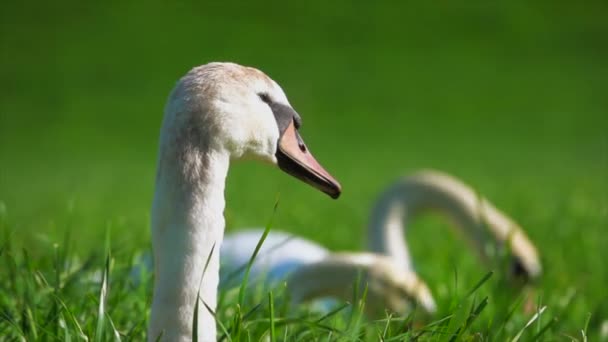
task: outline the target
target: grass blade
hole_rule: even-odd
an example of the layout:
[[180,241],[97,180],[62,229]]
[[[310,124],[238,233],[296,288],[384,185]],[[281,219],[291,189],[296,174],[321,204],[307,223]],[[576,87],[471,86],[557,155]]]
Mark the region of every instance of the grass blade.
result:
[[198,314],[199,310],[200,292],[200,288],[197,294],[196,301],[195,303],[192,322],[192,340],[193,342],[197,342],[198,340]]
[[62,308],[67,314],[78,333],[79,337],[86,341],[88,341],[88,339],[83,330],[81,326],[75,316],[63,301],[60,297],[53,293],[52,295],[53,295],[55,300]]
[[102,277],[102,281],[99,298],[98,317],[96,331],[94,340],[99,342],[103,341],[103,336],[105,325],[105,315],[106,317],[105,307],[108,291],[108,279],[110,268],[110,254],[108,253],[106,257],[105,265]]
[[199,305],[199,301],[201,301],[200,295],[200,291],[202,284],[204,276],[205,275],[209,265],[216,246],[214,243],[208,256],[199,282],[199,287],[198,287],[196,300],[194,308],[192,323],[192,339],[194,342],[198,341],[198,325]]
[[504,331],[506,326],[511,319],[515,313],[516,311],[526,299],[526,297],[522,295],[515,302],[511,307],[509,311],[503,320],[503,321],[495,334],[495,337],[499,337]]
[[276,341],[276,337],[274,319],[274,301],[272,292],[271,290],[268,294],[269,305],[269,309],[270,329],[270,338],[271,342],[275,342]]
[[316,323],[319,323],[326,319],[335,315],[338,313],[351,305],[351,304],[347,302],[342,305],[334,309],[317,320],[316,319]]
[[277,198],[273,208],[272,214],[270,219],[266,225],[263,233],[260,239],[257,244],[248,264],[240,287],[239,292],[238,299],[239,297],[238,303],[242,308],[244,304],[245,292],[251,268],[253,263],[255,259],[258,254],[261,247],[268,235],[272,226],[279,202]]
[[62,326],[64,335],[64,342],[71,342],[71,335],[67,325],[64,317],[62,313],[60,313],[59,316],[59,321],[64,323],[59,325]]
[[513,342],[517,342],[521,337],[525,330],[526,329],[536,321],[542,314],[545,310],[547,306],[543,306],[536,314],[532,316],[532,317],[527,323],[518,333],[511,341]]
[[493,271],[489,271],[472,289],[468,292],[466,296],[467,298],[471,296],[473,294],[486,282],[491,278],[494,272]]
[[588,327],[591,317],[591,313],[588,313],[584,328],[581,332],[584,342],[587,342],[587,335]]
[[[539,340],[542,335],[557,322],[557,318],[554,318],[551,320],[543,326],[531,340],[535,341]],[[584,341],[586,342],[586,336],[584,336]]]
[[216,323],[220,328],[220,331],[221,329],[223,336],[218,340],[222,341],[225,337],[228,341],[232,341],[232,340],[227,330],[220,320],[217,319],[217,316],[213,309],[211,309],[203,300],[202,302],[206,309],[214,318]]
[[106,317],[108,320],[108,324],[109,322],[110,326],[112,329],[114,341],[116,341],[120,342],[121,340],[120,334],[116,328],[111,318],[108,313],[106,313]]
[[[460,331],[458,336],[456,337],[460,338],[464,332],[468,329],[486,307],[488,303],[488,297],[486,296],[475,308],[470,314],[465,323],[463,327]],[[453,340],[457,340],[459,339],[455,339]]]

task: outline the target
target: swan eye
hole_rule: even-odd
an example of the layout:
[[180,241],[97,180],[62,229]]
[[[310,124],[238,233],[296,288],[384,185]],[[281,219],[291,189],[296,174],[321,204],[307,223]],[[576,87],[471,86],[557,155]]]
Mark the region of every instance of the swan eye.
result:
[[279,126],[280,132],[284,132],[288,125],[293,121],[294,125],[297,131],[301,126],[302,122],[300,117],[290,106],[284,105],[278,102],[274,102],[270,97],[268,93],[262,92],[256,94],[260,99],[269,106],[272,111]]
[[264,102],[268,104],[272,103],[272,101],[267,93],[258,93],[259,98]]

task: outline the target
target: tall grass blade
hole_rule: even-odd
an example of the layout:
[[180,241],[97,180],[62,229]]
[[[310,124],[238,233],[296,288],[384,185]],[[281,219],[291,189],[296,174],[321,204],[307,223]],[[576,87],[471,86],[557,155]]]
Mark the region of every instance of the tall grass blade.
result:
[[337,314],[345,309],[351,305],[351,304],[347,302],[342,305],[334,309],[317,320],[315,321],[318,323],[319,323]]
[[386,323],[382,333],[379,337],[380,340],[384,342],[387,337],[392,317],[392,313],[390,314],[389,314],[386,320]]
[[233,316],[233,320],[231,329],[229,330],[232,335],[233,339],[236,341],[240,341],[241,337],[242,327],[243,318],[241,310],[241,307],[238,303],[236,306],[236,311],[234,315]]
[[[537,303],[536,311],[539,312],[542,302],[542,293],[540,293],[538,298]],[[541,325],[542,317],[538,317],[540,318],[537,321],[537,333],[540,332],[541,328]]]
[[444,334],[439,334],[443,336],[439,341],[452,341],[456,335],[457,337],[462,327],[468,318],[468,311],[465,305],[462,303],[456,307],[453,311]]
[[587,340],[587,333],[589,324],[591,317],[591,313],[588,313],[584,328],[582,331],[581,331],[584,342],[588,341]]
[[489,271],[472,289],[468,292],[466,296],[467,298],[471,296],[473,294],[486,282],[491,278],[494,273],[493,271]]
[[201,278],[199,281],[199,286],[197,292],[196,300],[194,308],[192,323],[192,339],[194,342],[198,341],[198,327],[199,305],[199,301],[201,301],[200,295],[200,291],[202,284],[204,276],[207,270],[214,252],[216,244],[214,243],[208,256],[202,273]]
[[195,303],[192,322],[192,340],[193,342],[197,342],[198,340],[198,315],[199,311],[200,291],[200,287],[197,293],[196,301]]
[[16,322],[14,320],[4,308],[0,312],[0,322],[4,322],[8,323],[8,325],[12,326],[24,340],[27,340],[26,337],[19,324]]
[[120,334],[116,328],[113,321],[108,313],[106,313],[106,318],[108,319],[108,323],[109,323],[112,330],[114,341],[116,341],[120,342],[121,340]]
[[275,342],[276,340],[275,324],[274,319],[274,313],[275,315],[274,308],[274,303],[273,294],[271,290],[268,294],[269,307],[270,331],[270,340],[271,342]]
[[105,320],[106,314],[105,307],[108,291],[108,278],[110,270],[110,257],[109,252],[106,257],[105,265],[102,277],[102,281],[99,298],[98,315],[97,325],[96,330],[95,337],[94,341],[99,342],[103,341],[103,336],[105,325]]
[[38,340],[38,334],[34,317],[33,318],[33,313],[29,305],[26,304],[26,306],[23,310],[23,331],[27,333],[30,337],[31,340]]
[[515,313],[516,311],[526,299],[526,297],[522,295],[517,300],[512,306],[507,314],[503,320],[503,321],[495,334],[495,338],[499,336],[503,333],[506,326],[511,319]]
[[55,300],[67,314],[74,327],[77,331],[79,337],[88,342],[88,338],[85,334],[81,326],[75,316],[63,301],[60,297],[55,294],[52,294]]
[[526,329],[536,321],[542,314],[545,310],[547,306],[544,306],[536,313],[532,317],[526,324],[511,341],[511,342],[515,342],[519,340]]
[[[229,273],[224,277],[226,283],[231,284],[234,279],[238,277],[246,271],[248,264],[248,262],[235,268]],[[276,250],[282,247],[289,242],[298,237],[294,235],[285,237],[285,239],[274,245],[265,250],[264,253],[258,253],[258,257],[270,254]]]
[[222,330],[222,335],[219,340],[227,339],[228,341],[232,341],[232,340],[226,328],[221,322],[221,321],[217,319],[217,316],[213,309],[210,308],[204,301],[205,300],[201,300],[206,309],[214,318],[216,323],[220,328],[221,332]]
[[[363,319],[365,305],[366,303],[368,291],[368,283],[366,283],[362,293],[361,298],[357,301],[358,305],[354,306],[355,310],[348,324],[349,339],[353,341],[357,340],[360,332],[362,317]],[[356,281],[356,287],[359,288],[361,279]],[[357,293],[354,294],[357,296]]]
[[243,308],[245,296],[245,291],[247,284],[251,268],[253,263],[255,259],[258,254],[261,247],[268,235],[272,226],[279,202],[278,197],[274,205],[271,217],[266,225],[263,233],[260,239],[257,244],[248,264],[239,290],[238,301],[239,305]]
[[66,342],[71,342],[71,335],[67,325],[64,317],[62,313],[60,313],[59,318],[60,325],[63,329],[64,338],[63,341]]
[[262,303],[259,303],[255,305],[255,306],[242,316],[242,320],[244,321],[250,318],[258,309],[262,307]]
[[[551,320],[542,327],[535,335],[531,340],[535,341],[539,340],[546,331],[554,325],[558,321],[557,318],[554,318]],[[586,339],[583,340],[586,341]]]
[[459,340],[461,337],[477,318],[483,310],[484,310],[488,303],[488,297],[485,297],[471,312],[468,317],[464,325],[459,331],[458,335],[453,337],[452,340],[453,341]]

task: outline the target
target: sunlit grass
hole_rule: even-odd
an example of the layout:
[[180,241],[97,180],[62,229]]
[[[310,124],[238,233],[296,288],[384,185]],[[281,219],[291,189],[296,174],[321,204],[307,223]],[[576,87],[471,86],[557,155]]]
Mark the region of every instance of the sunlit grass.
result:
[[[241,285],[221,291],[219,309],[215,314],[219,325],[218,338],[225,341],[271,340],[313,340],[344,341],[367,340],[397,341],[405,339],[416,339],[436,341],[473,340],[552,340],[566,337],[575,339],[598,338],[599,331],[589,328],[594,319],[589,313],[577,325],[572,318],[578,312],[572,308],[573,298],[556,297],[549,288],[548,296],[535,284],[514,287],[508,278],[499,257],[492,266],[496,271],[483,274],[473,283],[458,278],[462,269],[451,270],[453,282],[448,295],[439,295],[440,313],[433,317],[414,311],[403,317],[387,312],[384,317],[365,317],[366,287],[353,284],[353,289],[365,289],[361,292],[354,290],[351,301],[337,305],[331,312],[320,312],[306,304],[291,308],[284,286],[269,290],[259,286],[247,286],[246,277]],[[79,341],[141,340],[145,338],[153,275],[144,273],[140,279],[134,279],[132,269],[135,255],[147,250],[137,250],[126,253],[114,253],[109,232],[105,243],[83,258],[72,249],[74,242],[72,232],[68,230],[63,240],[48,245],[32,259],[27,247],[20,244],[14,237],[15,232],[3,218],[1,224],[2,238],[0,246],[0,335],[7,339]],[[202,305],[197,310],[210,310]]]

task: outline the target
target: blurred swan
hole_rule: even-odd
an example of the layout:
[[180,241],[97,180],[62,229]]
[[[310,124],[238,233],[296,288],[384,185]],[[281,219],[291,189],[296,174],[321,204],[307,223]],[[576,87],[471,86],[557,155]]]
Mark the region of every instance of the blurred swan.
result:
[[[435,303],[427,286],[414,272],[400,269],[391,257],[368,252],[332,252],[321,245],[307,239],[274,229],[268,234],[252,264],[249,277],[251,284],[264,283],[268,289],[284,283],[293,305],[306,301],[334,298],[343,301],[350,301],[353,297],[353,286],[358,283],[361,291],[367,288],[366,312],[374,317],[382,316],[386,310],[401,314],[407,314],[414,304],[418,305],[426,312],[435,312]],[[240,285],[246,267],[264,231],[260,229],[245,229],[226,235],[221,249],[220,288],[230,288]],[[327,305],[321,304],[322,309],[331,309]]]
[[299,134],[301,118],[291,106],[279,85],[259,70],[230,63],[210,63],[193,69],[177,83],[168,100],[161,129],[156,182],[151,214],[151,223],[155,278],[152,306],[148,330],[148,341],[155,341],[160,337],[165,341],[189,341],[193,339],[192,330],[195,305],[200,298],[204,304],[198,315],[197,340],[213,342],[216,338],[216,321],[206,308],[216,309],[219,275],[219,253],[224,231],[224,188],[230,162],[245,158],[261,160],[273,165],[337,199],[341,191],[340,185],[311,155]]
[[[293,302],[315,299],[331,296],[348,301],[352,296],[351,287],[361,275],[350,270],[362,271],[368,286],[368,309],[376,313],[385,309],[404,314],[416,303],[424,312],[433,313],[436,309],[435,301],[425,282],[416,274],[404,232],[409,220],[426,210],[432,210],[447,217],[454,226],[459,227],[472,243],[473,248],[483,260],[487,260],[488,243],[499,249],[508,244],[511,252],[512,270],[515,274],[530,278],[537,278],[541,272],[541,266],[536,249],[523,230],[513,221],[464,183],[448,174],[432,170],[424,170],[394,182],[381,194],[372,211],[368,232],[369,253],[332,253],[322,246],[312,241],[283,232],[274,230],[269,233],[252,265],[250,276],[251,282],[264,281],[272,285],[284,280]],[[263,230],[244,230],[226,235],[221,251],[222,266],[221,270],[222,286],[231,287],[240,284],[242,273],[262,235]]]

